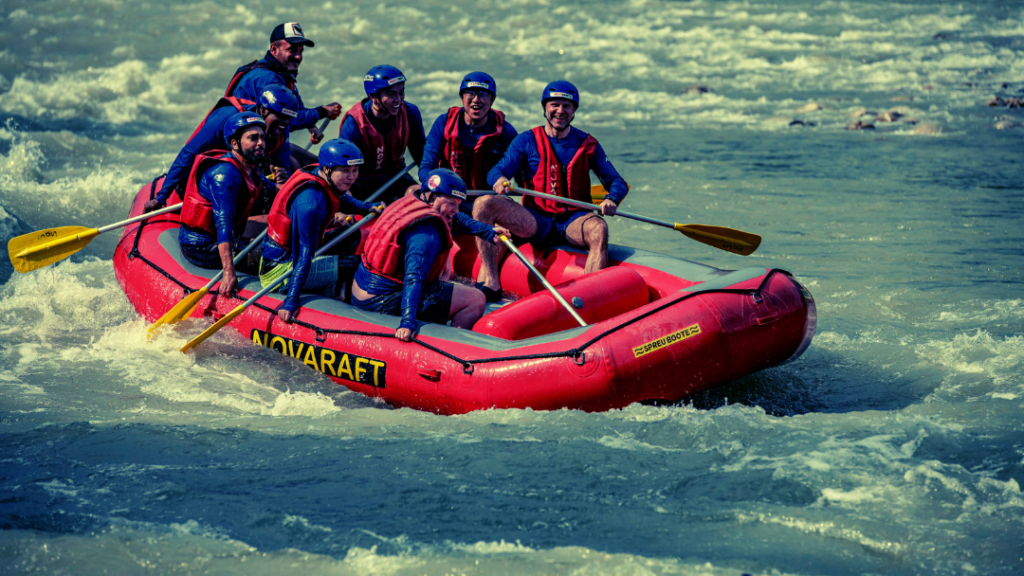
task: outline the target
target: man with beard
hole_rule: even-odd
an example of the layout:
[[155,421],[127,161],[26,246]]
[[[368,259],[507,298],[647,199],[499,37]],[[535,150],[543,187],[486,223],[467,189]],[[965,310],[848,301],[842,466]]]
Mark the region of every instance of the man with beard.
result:
[[265,136],[266,156],[273,168],[274,180],[281,185],[298,166],[290,157],[289,130],[289,120],[297,115],[298,101],[290,90],[281,85],[270,85],[260,94],[256,103],[232,97],[221,98],[203,121],[195,130],[170,167],[161,187],[153,199],[145,203],[145,211],[150,212],[165,206],[170,196],[176,191],[183,197],[186,180],[196,156],[224,148],[224,127],[240,112],[251,111],[263,118],[267,126]]
[[405,196],[389,206],[375,223],[365,244],[361,263],[356,273],[352,288],[352,304],[362,310],[402,317],[395,337],[404,342],[410,341],[417,326],[417,320],[445,324],[450,318],[454,327],[470,329],[483,314],[487,303],[483,293],[475,288],[441,280],[453,242],[452,234],[473,234],[488,242],[497,242],[499,234],[508,234],[508,230],[499,226],[485,226],[459,211],[459,204],[467,197],[465,184],[457,174],[447,169],[437,169],[430,172],[421,190]]
[[184,257],[194,265],[208,269],[223,268],[224,274],[220,286],[220,294],[231,295],[236,291],[237,280],[233,263],[233,248],[244,230],[251,209],[258,196],[264,192],[276,191],[275,187],[262,176],[256,166],[264,160],[266,123],[259,115],[252,112],[235,113],[223,131],[224,141],[231,151],[221,156],[200,154],[196,158],[187,182],[180,218],[179,244]]
[[[435,120],[428,135],[419,169],[420,181],[424,181],[427,173],[436,168],[450,168],[462,178],[470,189],[485,189],[491,187],[487,182],[487,174],[500,160],[518,133],[502,112],[492,108],[496,95],[496,82],[490,75],[483,72],[471,72],[465,76],[460,85],[459,94],[464,106],[451,108]],[[473,199],[469,199],[460,206],[460,211],[472,214]]]
[[[350,192],[358,198],[365,198],[405,167],[404,155],[407,147],[416,165],[420,164],[423,154],[425,139],[421,113],[415,105],[405,101],[405,90],[406,78],[396,67],[381,64],[369,70],[364,78],[364,90],[367,97],[350,108],[342,119],[339,136],[352,142],[360,147],[367,162],[360,174],[360,178]],[[409,190],[416,190],[418,186],[413,178],[406,174],[384,192],[382,199],[389,203]]]
[[[628,192],[628,186],[608,160],[602,148],[594,137],[570,126],[581,99],[577,87],[561,79],[547,85],[541,95],[546,123],[518,136],[513,142],[504,157],[488,174],[488,181],[497,195],[479,198],[474,208],[474,218],[484,224],[497,223],[507,227],[517,237],[527,241],[537,248],[566,243],[589,251],[584,272],[589,273],[605,268],[608,262],[608,224],[593,212],[554,201],[525,196],[521,206],[505,195],[510,191],[509,178],[513,177],[525,187],[541,192],[586,202],[591,202],[589,172],[593,170],[609,193],[599,208],[600,214],[612,216]],[[504,247],[477,240],[482,263],[477,284],[491,302],[501,299],[498,266]]]
[[[290,270],[294,270],[291,277],[277,287],[277,291],[286,293],[286,298],[276,313],[283,322],[290,322],[298,312],[300,293],[307,292],[339,297],[356,264],[353,256],[351,264],[338,256],[351,254],[359,244],[360,235],[353,234],[328,254],[314,258],[314,254],[330,237],[328,226],[345,224],[347,213],[367,214],[372,211],[380,214],[381,208],[359,200],[346,193],[355,182],[364,161],[360,149],[346,139],[332,139],[319,149],[318,162],[295,173],[283,186],[274,201],[268,217],[268,234],[264,240],[260,268],[260,278],[262,286],[268,286]],[[341,270],[349,270],[346,278]]]
[[316,132],[315,126],[318,120],[329,117],[333,120],[341,114],[341,105],[335,102],[312,109],[305,108],[296,86],[296,77],[302,60],[305,46],[313,47],[314,43],[304,36],[301,26],[297,22],[282,23],[274,28],[270,37],[270,48],[263,59],[249,63],[237,69],[226,90],[224,95],[252,101],[270,84],[281,84],[291,89],[300,104],[296,116],[291,119],[290,125],[293,130],[308,129],[311,133],[310,141],[316,145],[324,136]]

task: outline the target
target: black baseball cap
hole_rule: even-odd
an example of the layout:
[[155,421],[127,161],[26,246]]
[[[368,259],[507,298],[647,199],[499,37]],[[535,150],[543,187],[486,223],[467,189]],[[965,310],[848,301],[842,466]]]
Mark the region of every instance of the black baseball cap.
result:
[[270,43],[280,40],[285,40],[292,44],[305,44],[311,47],[314,47],[314,42],[306,38],[299,23],[294,22],[280,24],[274,28],[270,37]]

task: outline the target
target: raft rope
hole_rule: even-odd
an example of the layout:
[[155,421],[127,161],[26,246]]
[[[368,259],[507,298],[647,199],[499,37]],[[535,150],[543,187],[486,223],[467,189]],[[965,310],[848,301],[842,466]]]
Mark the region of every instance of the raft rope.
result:
[[[587,349],[603,339],[633,324],[693,297],[710,294],[733,294],[743,296],[750,296],[759,304],[762,300],[762,292],[774,274],[784,274],[792,279],[792,274],[787,271],[779,269],[770,269],[756,289],[733,289],[727,288],[713,289],[688,293],[660,305],[629,320],[603,331],[580,346],[565,351],[505,356],[470,360],[461,358],[414,337],[412,342],[460,364],[465,374],[473,374],[476,364],[555,358],[572,358],[579,366],[586,362],[585,353]],[[395,338],[394,332],[373,332],[337,329],[326,329],[294,318],[291,323],[307,328],[315,332],[317,342],[323,343],[329,334],[348,336]],[[140,222],[136,231],[132,249],[129,253],[129,259],[137,258],[164,276],[182,287],[187,295],[197,290],[186,285],[138,252],[138,246],[143,227],[155,220],[151,219]],[[274,314],[275,309],[256,302],[252,306]],[[153,181],[150,191],[150,200],[154,197],[156,183],[159,177]],[[240,296],[235,295],[230,297],[244,302]],[[156,220],[156,222],[174,222],[171,220]],[[213,290],[209,293],[220,295],[218,291]]]

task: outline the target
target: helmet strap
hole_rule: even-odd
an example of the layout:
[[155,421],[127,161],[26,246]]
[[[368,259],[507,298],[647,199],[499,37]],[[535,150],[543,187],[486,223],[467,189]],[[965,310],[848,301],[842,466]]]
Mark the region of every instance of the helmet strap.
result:
[[329,186],[333,189],[335,188],[333,181],[331,177],[333,173],[333,167],[327,167],[321,166],[319,169],[322,177],[327,181]]
[[368,97],[371,102],[371,107],[373,115],[379,118],[381,114],[385,114],[384,118],[390,117],[390,113],[386,110],[378,91]]

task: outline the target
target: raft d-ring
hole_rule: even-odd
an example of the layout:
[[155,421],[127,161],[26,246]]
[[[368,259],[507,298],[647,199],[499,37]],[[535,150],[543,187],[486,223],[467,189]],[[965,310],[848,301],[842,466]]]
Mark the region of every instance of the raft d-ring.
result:
[[464,362],[462,366],[464,374],[471,375],[474,373],[475,368],[473,364],[469,362]]
[[756,304],[760,304],[763,300],[763,298],[760,292],[753,292],[752,295],[753,300]]
[[586,356],[585,351],[580,350],[576,350],[572,357],[574,362],[579,366],[583,366],[586,362]]
[[320,328],[316,328],[315,333],[316,331],[316,341],[322,343],[326,340],[326,334],[324,330]]

